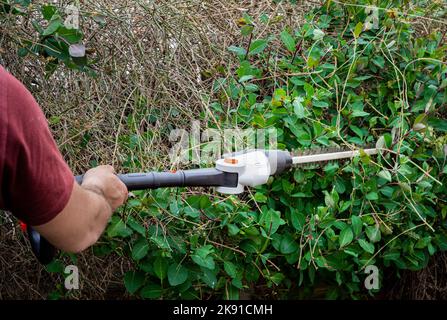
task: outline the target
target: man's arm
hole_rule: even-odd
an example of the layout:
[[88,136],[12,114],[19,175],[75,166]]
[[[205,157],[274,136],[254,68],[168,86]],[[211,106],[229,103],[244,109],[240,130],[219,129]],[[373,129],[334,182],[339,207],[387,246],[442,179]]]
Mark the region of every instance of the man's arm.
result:
[[100,166],[88,171],[84,176],[82,185],[80,187],[75,181],[71,195],[65,208],[49,222],[39,226],[35,226],[35,229],[51,243],[55,246],[67,252],[80,252],[87,248],[96,242],[102,233],[113,211],[127,200],[127,189],[123,183],[117,178],[111,166]]
[[124,184],[119,180],[110,166],[101,166],[90,170],[85,174],[81,187],[76,183],[72,172],[60,153],[48,127],[46,118],[29,91],[16,79],[0,66],[0,129],[0,189],[0,206],[10,211],[20,219],[37,230],[55,246],[71,252],[81,251],[96,241],[104,229],[111,213],[127,199],[127,190]]

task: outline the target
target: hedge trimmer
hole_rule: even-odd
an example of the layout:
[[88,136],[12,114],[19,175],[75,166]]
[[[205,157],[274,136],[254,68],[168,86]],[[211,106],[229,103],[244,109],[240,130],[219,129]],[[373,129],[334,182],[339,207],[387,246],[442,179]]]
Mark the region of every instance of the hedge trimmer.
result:
[[[353,150],[312,150],[299,155],[295,155],[287,151],[277,150],[251,150],[228,154],[216,161],[214,168],[209,168],[186,170],[181,170],[173,172],[159,172],[118,174],[119,179],[127,186],[129,191],[170,187],[215,187],[218,192],[226,194],[239,194],[244,192],[244,186],[255,187],[267,183],[270,176],[281,174],[295,165],[304,165],[356,157],[356,156],[377,154],[377,149],[373,148]],[[48,264],[53,258],[56,250],[51,244],[28,225],[27,230],[33,252],[42,264]],[[83,176],[76,176],[76,181],[81,185]]]

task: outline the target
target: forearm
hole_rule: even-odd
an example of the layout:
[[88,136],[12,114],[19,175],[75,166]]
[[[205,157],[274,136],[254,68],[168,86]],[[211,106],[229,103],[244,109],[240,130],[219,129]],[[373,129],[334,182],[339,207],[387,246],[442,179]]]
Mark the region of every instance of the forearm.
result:
[[103,196],[89,189],[81,188],[85,191],[86,202],[78,204],[80,206],[77,210],[82,217],[82,220],[77,223],[78,232],[73,232],[73,242],[70,246],[75,250],[64,250],[69,251],[80,252],[92,245],[98,240],[105,228],[109,219],[113,212],[110,205]]
[[49,223],[35,227],[45,238],[58,248],[68,252],[80,252],[96,242],[102,233],[112,213],[112,208],[103,196],[94,191],[75,184],[71,197],[63,211],[51,221]]

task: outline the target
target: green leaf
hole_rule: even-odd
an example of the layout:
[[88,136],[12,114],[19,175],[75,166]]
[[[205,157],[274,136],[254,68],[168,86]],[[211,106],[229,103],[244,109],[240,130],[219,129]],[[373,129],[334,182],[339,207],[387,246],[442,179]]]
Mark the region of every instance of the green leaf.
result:
[[374,243],[380,241],[381,239],[381,235],[380,228],[377,226],[369,226],[367,227],[366,228],[366,234],[370,240],[371,241]]
[[352,242],[353,238],[353,233],[351,227],[347,225],[344,228],[341,232],[339,238],[339,242],[340,248],[346,246]]
[[134,294],[143,284],[145,279],[145,277],[143,273],[139,271],[129,271],[125,274],[124,279],[124,283],[127,290],[130,294]]
[[375,55],[373,59],[372,60],[373,64],[380,68],[381,69],[383,69],[385,65],[385,61],[383,57],[381,56]]
[[361,33],[363,29],[363,24],[362,22],[358,22],[354,29],[354,35],[357,39]]
[[270,278],[270,279],[274,284],[279,285],[285,278],[284,274],[280,273],[277,273],[273,274]]
[[393,181],[392,180],[392,177],[390,172],[387,170],[381,170],[378,174],[378,176],[384,179],[389,182]]
[[292,123],[287,123],[288,126],[290,130],[295,136],[298,140],[298,142],[304,146],[310,146],[312,141],[311,136],[309,133],[300,126],[298,126]]
[[232,278],[236,278],[238,274],[236,265],[229,261],[224,261],[224,269],[227,274]]
[[296,49],[296,43],[294,39],[289,33],[287,30],[283,30],[280,35],[282,41],[288,50],[293,53]]
[[303,213],[299,212],[296,210],[292,210],[291,213],[291,219],[293,227],[298,231],[301,232],[305,224],[305,216]]
[[48,36],[53,34],[54,33],[62,26],[63,26],[62,19],[61,21],[60,17],[54,18],[53,16],[53,18],[50,22],[47,27],[44,31],[42,35],[44,36]]
[[157,257],[155,261],[154,262],[154,271],[157,277],[161,280],[163,280],[167,275],[168,263],[167,259],[161,257]]
[[370,192],[366,195],[366,199],[371,200],[371,201],[378,200],[379,198],[377,193],[375,192]]
[[255,55],[260,53],[263,51],[264,51],[268,44],[268,41],[264,39],[259,39],[252,42],[249,49],[249,54],[251,55]]
[[82,39],[83,35],[79,30],[75,29],[66,28],[65,26],[61,26],[57,31],[58,35],[62,37],[67,41],[72,44],[74,44],[79,43]]
[[45,266],[46,271],[50,273],[60,273],[60,274],[64,272],[64,266],[61,261],[56,259],[52,261]]
[[149,249],[149,245],[146,239],[145,238],[141,238],[135,245],[132,250],[132,258],[137,261],[142,259],[143,258],[147,255]]
[[256,192],[254,196],[254,199],[256,202],[263,203],[267,202],[267,197],[263,194],[259,192]]
[[353,111],[351,116],[354,117],[364,117],[369,115],[369,113],[367,112],[365,112],[361,110],[355,110]]
[[428,125],[441,132],[447,132],[447,119],[438,118],[432,117],[431,116],[428,120]]
[[45,20],[50,21],[53,16],[57,11],[57,9],[55,6],[46,4],[41,7],[41,12]]
[[29,52],[27,48],[20,48],[19,47],[18,52],[19,57],[25,57]]
[[351,223],[354,235],[357,236],[359,235],[362,229],[363,225],[362,219],[358,216],[354,215],[351,218]]
[[194,196],[189,196],[186,200],[186,201],[192,208],[204,210],[204,209],[208,209],[212,205],[210,199],[209,201],[209,197],[204,195],[192,195]]
[[191,254],[191,259],[198,265],[204,267],[204,268],[213,269],[215,268],[215,263],[213,257],[210,255],[213,253],[213,249],[211,245],[206,245],[204,246],[196,249],[194,254],[192,256]]
[[251,34],[254,28],[252,25],[246,25],[241,28],[241,33],[243,36],[247,36]]
[[282,239],[280,245],[280,252],[283,254],[289,254],[295,252],[299,249],[299,245],[298,244],[295,240],[290,234],[286,234]]
[[213,271],[207,268],[203,268],[202,270],[203,272],[200,277],[209,287],[213,289],[215,288],[217,284],[217,280],[216,275]]
[[161,297],[162,293],[162,289],[160,285],[156,284],[150,284],[142,288],[140,294],[142,298],[149,299],[156,299]]
[[293,102],[294,112],[299,120],[305,117],[305,111],[304,107],[302,103],[304,100],[304,98],[300,97],[296,97]]
[[285,224],[285,222],[280,216],[280,212],[272,209],[268,209],[264,207],[260,216],[259,220],[259,224],[262,226],[265,233],[268,236],[275,234],[279,227],[281,225]]
[[253,79],[254,77],[254,75],[246,75],[242,76],[239,80],[240,83],[242,83]]
[[375,250],[374,245],[374,244],[368,242],[363,239],[359,239],[358,241],[360,246],[367,252],[371,254],[373,254]]
[[168,273],[167,273],[169,284],[172,286],[176,286],[184,283],[188,278],[188,269],[186,268],[182,265],[175,264],[171,264],[168,269]]
[[325,101],[315,100],[313,100],[312,103],[313,106],[319,108],[325,108],[329,107],[329,103]]
[[129,218],[127,221],[128,226],[135,231],[144,237],[146,236],[146,231],[145,227],[138,223],[133,217],[129,217]]
[[120,237],[124,238],[130,236],[133,232],[123,221],[123,220],[116,216],[112,216],[111,222],[107,230],[107,235],[110,237]]
[[325,35],[324,31],[323,31],[320,29],[317,28],[313,30],[313,40],[317,41],[323,39],[323,38]]
[[229,51],[238,54],[236,55],[244,56],[246,54],[246,50],[243,48],[235,46],[232,46],[228,47],[228,49]]

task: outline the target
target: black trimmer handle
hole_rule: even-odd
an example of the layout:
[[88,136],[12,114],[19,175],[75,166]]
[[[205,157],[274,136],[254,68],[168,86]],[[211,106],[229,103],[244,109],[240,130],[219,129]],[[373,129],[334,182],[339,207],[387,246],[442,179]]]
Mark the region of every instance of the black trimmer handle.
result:
[[[119,174],[116,176],[125,184],[129,191],[151,189],[167,187],[203,187],[222,186],[235,187],[238,183],[238,177],[237,173],[223,172],[214,168],[208,168],[204,169],[181,170],[174,172],[155,172],[141,173]],[[82,185],[83,175],[74,177],[78,183]]]
[[[223,172],[214,168],[201,169],[183,170],[172,172],[157,172],[141,173],[117,174],[118,178],[125,184],[129,191],[160,188],[165,187],[210,187],[215,186],[236,187],[238,183],[238,173]],[[27,231],[32,250],[39,262],[44,265],[50,263],[53,259],[56,253],[55,247],[53,246],[35,230],[31,227],[27,225]],[[82,185],[83,175],[78,175],[75,178],[78,183]]]

